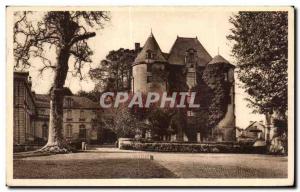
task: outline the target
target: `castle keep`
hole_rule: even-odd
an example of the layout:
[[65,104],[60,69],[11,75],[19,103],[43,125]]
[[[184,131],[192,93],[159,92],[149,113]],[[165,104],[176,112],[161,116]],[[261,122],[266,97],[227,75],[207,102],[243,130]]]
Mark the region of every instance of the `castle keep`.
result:
[[[162,52],[152,32],[140,51],[139,47],[136,43],[136,47],[139,52],[133,63],[132,72],[133,76],[132,83],[132,91],[135,92],[139,91],[144,93],[151,92],[178,92],[183,91],[190,92],[196,87],[200,87],[200,95],[201,93],[201,88],[206,86],[201,79],[204,70],[210,66],[217,66],[221,69],[217,75],[229,86],[228,91],[226,94],[227,101],[224,105],[225,113],[217,125],[209,132],[205,131],[205,126],[201,124],[201,113],[209,113],[205,105],[198,110],[194,111],[187,111],[186,116],[186,129],[178,129],[176,134],[171,136],[166,140],[181,141],[197,141],[199,142],[211,140],[216,141],[235,141],[235,110],[234,87],[234,65],[231,64],[220,55],[218,55],[212,58],[202,45],[197,38],[193,38],[177,37],[169,53]],[[204,95],[201,100],[209,100],[209,95]]]

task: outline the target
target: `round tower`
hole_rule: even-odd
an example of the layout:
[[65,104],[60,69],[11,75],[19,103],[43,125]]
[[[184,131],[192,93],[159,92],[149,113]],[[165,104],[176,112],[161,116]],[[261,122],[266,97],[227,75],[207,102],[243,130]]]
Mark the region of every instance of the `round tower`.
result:
[[151,33],[144,45],[141,51],[137,56],[133,64],[132,73],[133,73],[132,88],[132,92],[141,92],[146,93],[150,91],[155,92],[162,92],[166,91],[167,84],[166,71],[167,60],[165,58],[155,38],[151,31]]
[[218,140],[221,141],[235,141],[235,126],[236,122],[235,117],[235,88],[234,83],[235,85],[234,74],[234,70],[235,66],[231,64],[225,59],[220,55],[216,55],[208,64],[209,65],[222,65],[223,73],[222,75],[224,79],[229,85],[229,95],[228,100],[227,111],[224,117],[218,124],[218,125],[214,128],[218,130],[218,133],[223,133],[220,135],[218,135]]

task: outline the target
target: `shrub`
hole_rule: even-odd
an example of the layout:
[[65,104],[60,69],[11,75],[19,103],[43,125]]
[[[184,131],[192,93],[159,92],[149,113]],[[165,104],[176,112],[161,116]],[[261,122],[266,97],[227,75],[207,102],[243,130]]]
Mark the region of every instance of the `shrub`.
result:
[[166,143],[152,142],[144,143],[138,142],[134,142],[130,144],[123,144],[121,148],[121,149],[128,150],[152,151],[159,152],[166,152],[199,153],[263,153],[263,151],[259,150],[257,150],[257,148],[251,146],[247,146],[230,143]]
[[122,145],[121,149],[130,150],[152,151],[165,152],[183,152],[196,153],[203,152],[218,153],[220,152],[225,153],[234,152],[235,147],[234,149],[233,145],[219,144],[194,144],[174,143],[146,143],[134,142],[136,143]]

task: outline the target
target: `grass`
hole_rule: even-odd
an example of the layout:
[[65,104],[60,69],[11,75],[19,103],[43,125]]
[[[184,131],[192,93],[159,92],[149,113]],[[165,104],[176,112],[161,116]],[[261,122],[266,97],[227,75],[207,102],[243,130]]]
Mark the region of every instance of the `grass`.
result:
[[154,161],[149,160],[145,159],[119,159],[75,160],[48,160],[44,161],[38,160],[29,160],[15,159],[13,166],[13,177],[16,179],[89,179],[112,178],[173,178],[177,176],[172,172],[160,165]]
[[224,165],[220,165],[201,163],[190,163],[169,162],[165,163],[160,163],[167,168],[181,177],[186,178],[287,178],[287,170],[283,169],[281,170],[271,169],[252,167],[248,167],[240,165],[241,166]]

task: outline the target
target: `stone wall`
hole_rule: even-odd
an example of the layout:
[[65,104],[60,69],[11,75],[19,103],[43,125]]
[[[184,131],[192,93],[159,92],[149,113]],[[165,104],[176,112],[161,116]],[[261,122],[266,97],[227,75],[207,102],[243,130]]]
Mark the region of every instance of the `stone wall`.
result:
[[133,79],[133,85],[132,83],[133,92],[137,92],[139,91],[145,93],[148,91],[147,82],[147,65],[145,64],[141,64],[133,66],[132,73],[134,78]]

